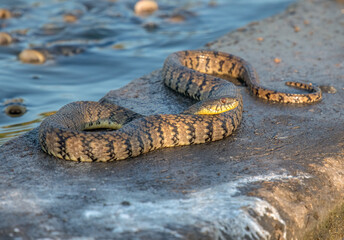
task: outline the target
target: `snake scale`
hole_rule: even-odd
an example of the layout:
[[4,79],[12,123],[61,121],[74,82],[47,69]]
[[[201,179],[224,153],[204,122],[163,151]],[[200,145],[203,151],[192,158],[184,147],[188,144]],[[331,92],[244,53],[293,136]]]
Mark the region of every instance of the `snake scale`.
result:
[[[41,124],[39,130],[39,139],[43,150],[49,154],[66,160],[85,161],[89,162],[96,161],[108,161],[119,160],[137,156],[159,148],[205,143],[222,139],[232,134],[241,122],[243,109],[242,95],[235,85],[222,78],[235,78],[248,87],[250,93],[256,97],[280,103],[311,103],[321,100],[322,96],[319,88],[311,84],[306,84],[295,82],[286,82],[287,85],[307,90],[309,92],[303,94],[282,92],[269,89],[261,86],[255,69],[247,62],[241,58],[230,54],[220,52],[200,50],[201,51],[182,51],[171,54],[165,61],[162,72],[162,76],[166,87],[200,101],[179,114],[164,114],[144,116],[123,107],[108,103],[91,102],[87,101],[70,103],[63,107],[55,114],[45,119]],[[114,131],[83,131],[100,128],[106,128],[117,129]]]

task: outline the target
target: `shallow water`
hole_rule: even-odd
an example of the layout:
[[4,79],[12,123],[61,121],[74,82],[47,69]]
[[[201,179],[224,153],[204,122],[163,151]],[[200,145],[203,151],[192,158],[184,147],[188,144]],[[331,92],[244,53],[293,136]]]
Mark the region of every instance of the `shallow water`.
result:
[[[164,60],[169,53],[180,50],[198,48],[232,30],[248,23],[280,12],[293,1],[289,0],[243,0],[239,1],[231,0],[184,0],[172,1],[162,0],[158,1],[160,9],[151,16],[141,17],[135,15],[132,10],[136,1],[126,0],[108,1],[104,0],[96,1],[81,1],[47,0],[43,1],[25,0],[0,0],[0,7],[10,9],[18,15],[13,18],[0,21],[1,31],[13,33],[19,42],[6,46],[0,46],[0,109],[0,145],[11,138],[34,128],[38,126],[40,121],[69,102],[80,100],[98,100],[110,90],[120,88],[132,80],[161,67]],[[41,65],[21,63],[17,57],[21,50],[31,47],[49,47],[58,45],[66,45],[84,49],[82,53],[71,56],[58,56]],[[27,109],[26,113],[19,117],[11,117],[5,114],[4,101],[14,98],[22,98]],[[64,22],[63,17],[67,13],[72,13],[78,15],[78,21],[71,23]],[[178,23],[173,21],[172,16],[177,16]],[[147,27],[150,23],[155,23],[155,27]]]

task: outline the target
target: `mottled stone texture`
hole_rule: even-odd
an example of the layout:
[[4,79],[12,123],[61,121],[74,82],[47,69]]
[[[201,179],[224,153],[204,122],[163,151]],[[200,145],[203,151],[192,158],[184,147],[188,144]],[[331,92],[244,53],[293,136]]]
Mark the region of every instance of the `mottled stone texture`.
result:
[[[0,147],[0,239],[10,239],[14,237],[31,238],[72,239],[78,237],[89,239],[287,239],[301,239],[307,231],[311,231],[337,206],[343,203],[344,191],[344,54],[344,16],[341,10],[344,6],[335,1],[303,0],[287,9],[284,13],[271,18],[250,24],[207,45],[208,48],[239,55],[251,63],[257,70],[263,84],[275,88],[287,88],[282,84],[288,80],[309,81],[322,86],[325,91],[322,102],[312,105],[294,106],[267,103],[249,96],[246,88],[241,88],[244,99],[244,120],[234,135],[224,140],[207,144],[159,150],[133,159],[110,163],[98,163],[92,164],[68,162],[45,155],[39,148],[36,129]],[[190,101],[167,89],[161,82],[159,69],[151,74],[136,80],[121,89],[109,92],[101,101],[113,102],[143,114],[168,113],[178,113],[189,105]]]

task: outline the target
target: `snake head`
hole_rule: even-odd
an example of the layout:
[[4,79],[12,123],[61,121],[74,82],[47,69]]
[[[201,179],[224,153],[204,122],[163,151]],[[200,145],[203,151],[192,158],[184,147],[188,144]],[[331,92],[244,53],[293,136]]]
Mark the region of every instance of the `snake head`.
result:
[[239,101],[235,98],[231,97],[220,97],[220,98],[204,100],[191,106],[190,108],[185,111],[184,112],[184,113],[189,114],[210,115],[218,114],[229,111],[234,109],[239,105]]

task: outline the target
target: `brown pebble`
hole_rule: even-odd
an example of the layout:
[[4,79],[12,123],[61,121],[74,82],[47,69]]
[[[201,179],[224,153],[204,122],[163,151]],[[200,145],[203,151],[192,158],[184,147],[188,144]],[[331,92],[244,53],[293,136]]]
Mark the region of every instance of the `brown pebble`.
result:
[[13,98],[15,99],[10,99],[5,101],[4,104],[5,108],[4,110],[7,115],[11,117],[19,117],[26,113],[27,110],[26,107],[23,102],[25,101],[21,98]]
[[78,20],[77,16],[76,16],[72,14],[65,14],[63,18],[64,21],[69,23],[73,23],[77,21]]
[[296,26],[294,28],[294,32],[299,32],[300,31],[300,27]]
[[10,11],[6,9],[0,9],[0,19],[7,19],[12,17],[12,15]]
[[122,43],[117,43],[119,44],[114,44],[112,47],[112,48],[120,50],[125,49],[125,45]]
[[41,64],[45,62],[46,60],[46,58],[43,53],[42,53],[37,50],[29,49],[25,49],[19,54],[19,58],[22,62],[26,63],[37,64]]
[[279,63],[282,61],[280,58],[276,58],[275,57],[274,62],[278,64]]
[[259,37],[256,39],[259,43],[260,42],[264,41],[264,38],[263,37]]
[[307,25],[309,24],[309,21],[308,20],[304,20],[304,24]]
[[10,34],[9,34],[5,32],[0,32],[0,45],[8,45],[12,43],[13,41],[13,39]]
[[168,18],[168,22],[169,21],[173,23],[178,23],[183,22],[185,21],[185,17],[181,15],[173,15],[175,16],[170,16],[172,17]]
[[158,10],[158,5],[155,1],[149,0],[141,0],[137,2],[134,7],[134,12],[139,15],[147,15],[151,14],[157,10]]

